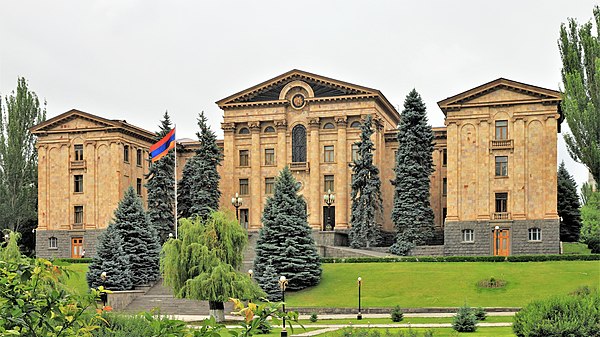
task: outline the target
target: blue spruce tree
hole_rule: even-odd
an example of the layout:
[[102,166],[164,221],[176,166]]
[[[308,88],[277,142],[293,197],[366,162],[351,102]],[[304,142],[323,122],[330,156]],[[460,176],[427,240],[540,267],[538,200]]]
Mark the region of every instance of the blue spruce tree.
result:
[[[87,282],[90,287],[96,288],[102,286],[110,290],[130,290],[133,286],[132,281],[133,277],[129,265],[129,260],[123,250],[123,241],[116,231],[114,224],[110,224],[106,230],[99,236],[99,240],[96,249],[96,254],[93,258],[86,276]],[[103,281],[100,277],[104,271],[108,277]]]
[[270,264],[275,269],[275,275],[284,276],[289,280],[288,290],[298,290],[318,284],[322,273],[320,259],[317,253],[315,242],[311,235],[312,231],[307,222],[306,203],[302,196],[298,195],[298,186],[289,168],[285,167],[281,172],[275,183],[273,196],[268,198],[263,212],[262,219],[263,226],[260,231],[256,249],[256,257],[254,261],[255,278],[264,291],[270,291],[273,286],[271,282],[272,272],[267,269]]
[[434,234],[434,214],[430,205],[430,182],[429,177],[433,170],[432,156],[433,146],[433,135],[431,127],[427,122],[426,109],[420,95],[413,89],[406,97],[398,129],[398,139],[399,145],[396,158],[394,185],[395,189],[392,213],[392,219],[396,232],[395,242],[390,249],[392,253],[406,256],[414,246],[426,243]]
[[[174,186],[175,182],[174,173],[174,169],[175,159],[174,150],[170,150],[168,154],[159,160],[151,164],[147,177],[148,205],[148,214],[150,222],[159,236],[159,242],[161,245],[168,239],[168,235],[174,231],[174,211],[175,197]],[[166,111],[160,126],[160,131],[156,133],[155,141],[159,141],[171,131],[172,127],[169,115]]]
[[358,144],[358,157],[354,159],[352,164],[351,201],[352,199],[351,212],[351,227],[349,235],[351,247],[355,248],[375,246],[381,239],[379,220],[381,220],[382,212],[381,181],[379,177],[379,170],[373,163],[373,155],[374,145],[370,138],[373,133],[372,122],[372,117],[369,115],[361,126],[361,140],[354,144]]

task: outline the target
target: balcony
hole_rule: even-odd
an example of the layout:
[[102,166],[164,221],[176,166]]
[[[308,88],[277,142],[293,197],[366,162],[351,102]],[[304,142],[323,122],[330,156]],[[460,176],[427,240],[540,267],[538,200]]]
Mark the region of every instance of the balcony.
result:
[[510,220],[511,218],[511,216],[509,212],[495,212],[494,214],[493,212],[492,219],[495,220]]
[[308,162],[291,162],[293,163],[288,163],[288,165],[291,171],[304,171],[308,172],[310,170]]
[[75,223],[71,225],[71,230],[80,230],[84,229],[84,224],[82,223]]
[[491,140],[490,143],[490,149],[493,150],[509,149],[512,150],[514,146],[513,140],[511,139],[504,139],[500,140]]
[[86,161],[84,160],[80,160],[78,161],[70,161],[70,168],[71,170],[80,169],[85,169],[86,167]]

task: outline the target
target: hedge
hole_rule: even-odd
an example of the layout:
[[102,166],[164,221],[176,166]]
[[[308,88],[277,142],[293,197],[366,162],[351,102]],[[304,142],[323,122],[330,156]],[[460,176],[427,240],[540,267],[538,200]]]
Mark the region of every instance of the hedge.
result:
[[600,260],[600,254],[591,254],[589,255],[531,255],[501,256],[443,256],[435,257],[427,256],[419,257],[415,256],[379,257],[360,257],[342,258],[326,257],[321,259],[322,263],[377,263],[400,262],[531,262],[554,261],[595,261]]
[[83,263],[88,264],[92,262],[92,258],[57,258],[52,260],[53,263],[68,263],[72,264],[79,263]]

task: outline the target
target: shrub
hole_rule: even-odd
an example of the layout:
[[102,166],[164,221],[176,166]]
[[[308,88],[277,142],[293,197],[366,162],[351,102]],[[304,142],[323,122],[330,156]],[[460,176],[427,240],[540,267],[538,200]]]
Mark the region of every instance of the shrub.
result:
[[482,288],[500,288],[504,287],[507,283],[505,280],[494,278],[496,277],[491,277],[487,279],[480,280],[477,285]]
[[393,322],[401,322],[403,319],[403,313],[399,305],[398,305],[394,307],[391,312],[391,318]]
[[591,249],[591,253],[594,254],[600,254],[600,238],[595,238],[595,237],[587,240],[587,244],[589,249]]
[[516,314],[514,318],[513,331],[519,337],[535,337],[558,336],[581,337],[600,337],[600,299],[600,295],[598,291],[594,291],[588,294],[583,294],[579,296],[558,296],[545,300],[532,302]]
[[310,322],[317,322],[318,316],[316,312],[313,312],[310,317],[310,319],[309,317]]
[[487,314],[485,310],[481,307],[479,307],[472,310],[475,316],[478,321],[483,321],[487,318]]
[[453,318],[452,326],[455,331],[462,332],[474,332],[477,328],[476,324],[477,320],[475,315],[472,309],[466,305],[460,307],[457,313]]

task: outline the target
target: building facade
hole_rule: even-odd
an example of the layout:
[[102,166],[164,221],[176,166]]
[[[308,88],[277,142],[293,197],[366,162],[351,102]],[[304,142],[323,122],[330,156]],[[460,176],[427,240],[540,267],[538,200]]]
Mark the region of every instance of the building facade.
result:
[[[439,102],[439,106],[446,116],[446,126],[434,128],[434,172],[431,176],[431,206],[434,211],[438,244],[444,244],[444,253],[450,255],[499,255],[559,252],[558,217],[556,207],[557,136],[562,118],[559,92],[504,79],[498,79]],[[380,91],[298,70],[293,70],[215,102],[223,112],[223,140],[219,142],[225,158],[220,169],[221,207],[233,210],[230,200],[236,193],[244,199],[239,210],[240,224],[252,232],[261,228],[261,215],[266,199],[273,193],[274,181],[282,168],[288,166],[293,173],[307,202],[309,225],[316,231],[324,231],[329,220],[334,231],[345,232],[350,226],[350,184],[352,172],[350,165],[356,153],[361,121],[369,114],[374,118],[374,163],[379,167],[382,182],[383,214],[378,220],[384,231],[394,232],[391,216],[395,154],[397,149],[396,128],[400,118],[399,113]],[[146,158],[154,134],[121,121],[111,121],[72,110],[32,129],[39,138],[40,170],[40,225],[38,229],[38,255],[43,256],[77,252],[73,245],[82,232],[89,233],[89,244],[83,243],[89,253],[98,230],[105,228],[125,188],[136,185],[147,170],[147,162],[134,166],[122,159],[126,147]],[[178,141],[178,174],[199,145],[194,140]],[[83,169],[78,168],[76,146],[83,144],[90,156]],[[51,249],[52,237],[71,244],[69,250]],[[80,172],[84,172],[85,193],[73,192]],[[83,222],[76,222],[76,207],[83,205],[87,211]],[[329,207],[323,198],[330,192],[336,201]],[[58,146],[54,153],[49,155],[51,146]],[[99,126],[84,124],[100,122]],[[145,197],[143,186],[140,194]]]

